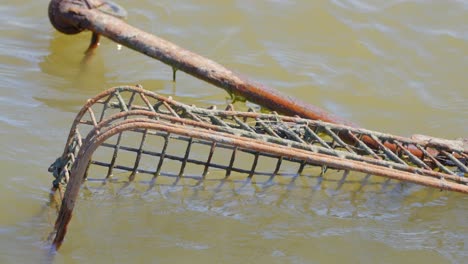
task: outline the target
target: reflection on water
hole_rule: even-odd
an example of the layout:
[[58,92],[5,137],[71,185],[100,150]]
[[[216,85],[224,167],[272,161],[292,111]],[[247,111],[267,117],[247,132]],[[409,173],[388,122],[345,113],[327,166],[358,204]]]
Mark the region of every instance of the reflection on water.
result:
[[[82,191],[64,246],[55,258],[56,263],[196,262],[317,263],[343,262],[364,263],[460,263],[468,257],[467,197],[351,173],[345,180],[342,172],[330,172],[323,178],[310,171],[299,177],[288,176],[267,185],[257,178],[248,183],[241,178],[207,181],[198,186],[187,180],[172,186],[173,179],[158,183],[152,188],[145,182],[128,184],[120,181],[103,185],[99,182],[87,182]],[[367,128],[406,136],[419,133],[449,138],[468,137],[468,95],[466,70],[468,66],[467,3],[463,1],[365,1],[347,0],[319,1],[139,1],[119,0],[129,12],[128,22],[217,61],[234,71],[342,116]],[[188,104],[225,106],[227,94],[223,91],[180,72],[174,84],[170,67],[125,48],[118,50],[114,44],[105,39],[92,59],[85,64],[81,63],[90,36],[89,32],[69,37],[53,31],[46,16],[47,1],[7,1],[0,6],[0,134],[0,165],[4,176],[0,189],[0,263],[37,263],[43,254],[44,241],[52,227],[56,212],[47,208],[51,178],[46,169],[62,150],[68,130],[76,112],[88,98],[111,86],[140,83],[146,88]],[[245,109],[245,104],[237,101],[236,108]]]
[[[143,261],[155,258],[163,262],[187,258],[191,255],[200,256],[200,262],[208,260],[239,260],[256,261],[258,257],[265,261],[291,261],[295,259],[305,262],[312,260],[326,261],[335,258],[344,262],[348,256],[359,262],[375,262],[380,260],[384,262],[405,261],[406,256],[412,256],[412,260],[440,262],[464,250],[464,237],[459,235],[458,230],[445,222],[438,211],[454,207],[463,210],[467,209],[460,196],[453,196],[419,187],[360,176],[346,181],[339,189],[342,173],[331,173],[331,179],[312,176],[292,177],[274,184],[251,183],[240,178],[224,181],[206,181],[195,187],[191,181],[186,182],[180,181],[176,186],[172,185],[173,179],[155,186],[148,191],[148,184],[135,182],[129,185],[124,182],[104,185],[94,182],[88,182],[82,192],[79,206],[81,211],[100,211],[95,216],[83,213],[73,220],[71,232],[63,250],[73,255],[81,255],[74,249],[83,247],[78,231],[89,237],[95,232],[101,233],[100,238],[88,245],[106,249],[98,258],[105,260],[110,258],[129,259],[136,256],[138,252],[153,252],[148,258],[139,256]],[[142,242],[138,246],[122,240],[123,236]],[[126,250],[117,252],[105,248],[121,245]],[[463,212],[459,213],[454,221],[463,226]],[[319,249],[330,247],[329,251],[310,251],[309,245]],[[372,250],[392,253],[383,257]],[[434,238],[440,236],[449,239],[450,243]],[[335,253],[332,247],[340,247],[340,254]],[[450,197],[454,202],[447,202]],[[246,253],[240,257],[239,252]],[[444,225],[444,231],[439,230]]]
[[[93,83],[103,83],[107,80],[105,76],[106,69],[101,54],[97,53],[93,56],[92,61],[86,61],[83,47],[90,35],[89,33],[77,36],[69,36],[54,32],[48,48],[50,53],[41,60],[44,60],[38,64],[42,72],[58,79],[73,80],[67,86],[77,89],[80,87],[87,89],[93,88]],[[57,85],[57,89],[63,88],[63,84],[61,85]]]
[[84,100],[72,95],[75,93],[81,93],[89,91],[96,91],[96,88],[105,88],[111,80],[105,76],[106,71],[103,59],[100,53],[95,54],[92,58],[87,58],[84,53],[86,41],[90,38],[90,34],[83,34],[79,36],[71,36],[60,34],[55,31],[50,41],[49,49],[50,53],[42,59],[39,65],[41,72],[45,74],[50,81],[50,88],[57,89],[56,93],[44,95],[43,97],[35,97],[35,99],[46,104],[50,107],[72,112],[76,112],[76,106]]

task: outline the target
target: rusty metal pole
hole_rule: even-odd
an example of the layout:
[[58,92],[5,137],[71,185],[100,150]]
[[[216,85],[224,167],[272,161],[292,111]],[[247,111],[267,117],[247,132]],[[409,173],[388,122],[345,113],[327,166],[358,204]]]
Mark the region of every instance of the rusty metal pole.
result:
[[174,68],[226,90],[228,93],[241,96],[255,103],[285,115],[298,116],[311,119],[356,126],[356,125],[329,113],[319,108],[288,96],[277,91],[252,82],[241,77],[219,64],[167,41],[129,25],[120,19],[102,12],[95,8],[89,8],[85,1],[69,0],[56,0],[49,3],[49,17],[55,28],[61,32],[68,34],[76,34],[84,30],[89,30],[102,35],[118,43],[156,59]]

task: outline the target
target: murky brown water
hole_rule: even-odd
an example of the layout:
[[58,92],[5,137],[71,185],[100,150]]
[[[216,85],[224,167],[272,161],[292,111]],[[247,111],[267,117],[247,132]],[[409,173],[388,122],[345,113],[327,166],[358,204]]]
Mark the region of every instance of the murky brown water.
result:
[[[464,1],[290,1],[286,0],[238,1],[138,1],[120,0],[120,4],[128,9],[130,23],[210,58],[246,76],[335,113],[368,128],[406,136],[419,133],[448,138],[468,137],[468,3]],[[200,189],[182,185],[171,187],[162,185],[148,192],[138,184],[125,188],[117,184],[108,188],[89,188],[82,191],[64,246],[56,257],[56,263],[186,263],[338,263],[461,263],[468,258],[468,197],[399,183],[376,184],[380,179],[356,176],[357,183],[350,182],[339,188],[335,181],[308,176],[298,178],[293,184],[268,186],[232,183],[219,186],[218,182],[207,182]],[[3,177],[0,187],[0,263],[37,263],[44,257],[43,245],[55,216],[47,212],[48,192],[52,179],[46,168],[61,153],[73,116],[86,99],[111,86],[140,83],[146,88],[189,104],[224,106],[227,96],[225,92],[179,72],[177,84],[172,84],[170,67],[127,49],[118,50],[115,44],[104,40],[96,55],[86,67],[79,66],[90,35],[63,36],[52,29],[46,16],[47,1],[4,1],[0,8],[0,148],[0,166]]]

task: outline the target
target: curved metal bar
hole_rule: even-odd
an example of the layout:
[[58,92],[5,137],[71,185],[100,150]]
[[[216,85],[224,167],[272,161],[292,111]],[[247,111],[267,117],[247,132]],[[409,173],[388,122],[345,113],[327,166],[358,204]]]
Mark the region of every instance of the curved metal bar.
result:
[[70,178],[55,226],[55,237],[53,242],[53,246],[56,251],[61,245],[67,230],[68,223],[70,222],[77,197],[92,155],[96,150],[100,146],[109,138],[124,131],[139,129],[146,129],[166,132],[171,134],[175,134],[191,138],[201,139],[216,143],[225,144],[239,148],[251,150],[263,153],[268,153],[277,157],[285,157],[297,160],[301,160],[309,164],[324,166],[337,169],[356,171],[402,181],[410,182],[430,187],[468,194],[468,185],[450,182],[443,179],[438,179],[419,176],[408,172],[400,171],[390,168],[385,168],[372,164],[367,164],[359,161],[349,160],[323,154],[281,145],[217,131],[210,130],[203,128],[193,127],[189,129],[183,125],[164,122],[165,121],[143,118],[132,119],[124,120],[115,124],[98,126],[93,129],[84,141],[83,146],[80,150],[78,156],[77,161],[73,166]]

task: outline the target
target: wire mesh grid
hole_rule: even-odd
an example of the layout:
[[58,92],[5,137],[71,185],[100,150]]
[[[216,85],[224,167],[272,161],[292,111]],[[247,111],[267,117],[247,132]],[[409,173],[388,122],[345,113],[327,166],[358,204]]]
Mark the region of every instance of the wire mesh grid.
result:
[[[73,166],[81,158],[87,163],[84,175],[78,176],[92,180],[108,181],[116,178],[116,171],[128,173],[128,182],[143,177],[153,184],[161,177],[170,177],[175,185],[182,179],[191,179],[199,183],[211,176],[225,178],[242,174],[247,179],[261,179],[265,182],[273,181],[278,175],[299,175],[310,166],[319,167],[321,175],[329,168],[357,171],[444,189],[467,192],[467,151],[462,142],[435,139],[417,140],[356,128],[293,117],[282,116],[274,113],[238,112],[230,105],[226,110],[207,109],[190,106],[145,90],[139,86],[123,86],[110,89],[89,100],[78,114],[72,126],[63,155],[49,168],[56,178],[53,185],[66,184],[69,180]],[[94,149],[85,155],[86,149]]]

